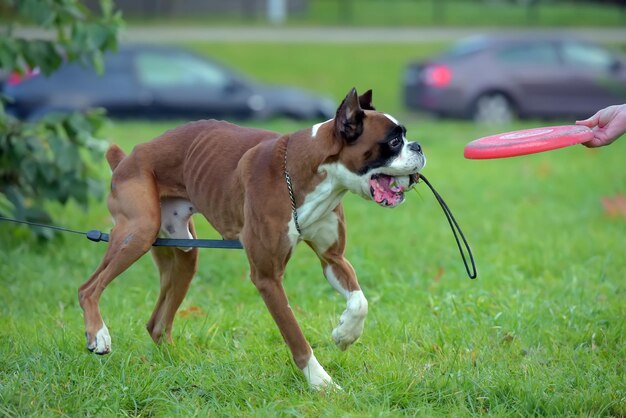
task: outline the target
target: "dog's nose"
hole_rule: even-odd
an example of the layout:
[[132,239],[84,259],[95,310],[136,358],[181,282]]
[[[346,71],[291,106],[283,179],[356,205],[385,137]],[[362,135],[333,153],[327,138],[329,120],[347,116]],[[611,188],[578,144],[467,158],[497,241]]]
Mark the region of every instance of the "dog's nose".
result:
[[412,142],[408,145],[410,150],[414,152],[421,153],[422,151],[421,145],[417,142]]

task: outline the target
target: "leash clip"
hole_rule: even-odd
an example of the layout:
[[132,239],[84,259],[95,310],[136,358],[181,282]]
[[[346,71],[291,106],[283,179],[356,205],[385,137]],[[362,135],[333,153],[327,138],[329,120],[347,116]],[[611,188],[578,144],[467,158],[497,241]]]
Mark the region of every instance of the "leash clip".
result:
[[109,240],[109,234],[102,233],[101,231],[97,230],[90,230],[86,232],[86,234],[87,238],[92,241],[95,242],[103,241],[108,242]]

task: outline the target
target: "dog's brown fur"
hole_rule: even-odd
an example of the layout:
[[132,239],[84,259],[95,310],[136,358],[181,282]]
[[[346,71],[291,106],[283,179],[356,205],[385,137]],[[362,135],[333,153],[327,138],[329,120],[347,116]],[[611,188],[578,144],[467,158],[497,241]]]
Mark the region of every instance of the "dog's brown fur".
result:
[[[329,175],[318,168],[323,164],[339,163],[351,172],[357,173],[377,158],[381,142],[396,125],[390,118],[371,109],[371,91],[358,98],[354,89],[338,109],[334,120],[321,126],[313,139],[310,128],[286,135],[258,129],[245,128],[215,120],[192,122],[176,128],[149,142],[139,145],[127,156],[114,144],[105,154],[113,172],[108,207],[115,222],[108,248],[100,265],[79,290],[79,302],[84,311],[87,347],[102,355],[110,350],[110,338],[106,344],[97,340],[99,332],[106,329],[99,310],[99,299],[106,286],[150,249],[162,228],[163,207],[174,199],[185,205],[183,220],[194,238],[195,232],[190,216],[194,212],[202,213],[224,239],[240,239],[248,257],[252,279],[291,350],[295,363],[304,370],[313,354],[289,306],[282,284],[285,268],[295,244],[289,230],[292,213],[290,198],[285,182],[285,156],[288,151],[297,208],[304,204],[305,198]],[[198,249],[152,248],[152,254],[160,272],[161,290],[147,328],[154,341],[171,340],[172,323],[197,268]],[[342,207],[337,203],[333,210],[337,218],[336,239],[322,248],[314,238],[304,238],[317,254],[324,268],[332,272],[332,278],[346,295],[360,289],[354,270],[344,255],[346,230]],[[343,349],[354,341],[360,333],[348,341],[338,342]],[[351,314],[362,315],[360,326],[368,307],[364,299],[364,310]],[[327,383],[331,379],[318,373]]]

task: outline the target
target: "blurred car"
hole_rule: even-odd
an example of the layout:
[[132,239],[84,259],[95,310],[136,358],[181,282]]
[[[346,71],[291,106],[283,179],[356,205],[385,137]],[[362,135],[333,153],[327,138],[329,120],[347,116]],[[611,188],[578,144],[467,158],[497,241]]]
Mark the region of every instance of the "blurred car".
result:
[[604,106],[626,102],[626,57],[591,43],[557,36],[517,36],[496,35],[472,37],[461,41],[438,57],[417,63],[411,63],[407,66],[404,77],[404,101],[409,108],[427,111],[440,116],[471,118],[479,122],[494,123],[506,123],[515,117],[528,118],[588,117]]
[[160,46],[123,46],[115,53],[104,54],[105,73],[98,75],[93,68],[74,63],[67,63],[50,76],[34,73],[26,77],[8,77],[3,92],[15,100],[7,107],[7,111],[22,119],[36,119],[47,113],[54,111],[64,112],[97,107],[105,107],[109,116],[116,118],[183,118],[187,119],[220,118],[245,119],[281,116],[299,119],[328,119],[334,116],[336,105],[334,101],[296,88],[265,85],[252,81],[220,63],[179,48]]

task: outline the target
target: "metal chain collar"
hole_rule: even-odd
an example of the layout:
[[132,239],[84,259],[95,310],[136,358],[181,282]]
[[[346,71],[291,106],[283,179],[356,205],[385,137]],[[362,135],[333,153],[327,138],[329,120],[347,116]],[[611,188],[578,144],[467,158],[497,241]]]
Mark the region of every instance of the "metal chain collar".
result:
[[285,146],[284,161],[284,174],[287,185],[288,191],[290,197],[293,217],[295,226],[297,231],[299,235],[302,235],[300,227],[298,220],[298,216],[296,207],[295,194],[294,196],[292,181],[287,168],[287,150],[289,142],[289,138],[288,138]]

